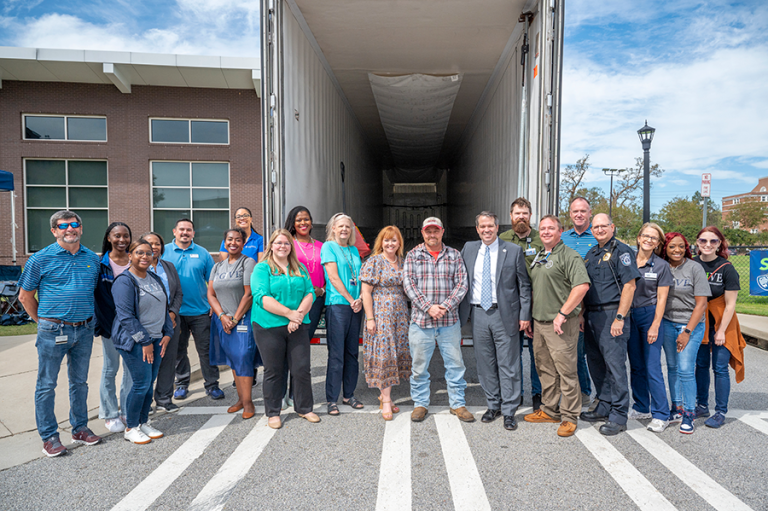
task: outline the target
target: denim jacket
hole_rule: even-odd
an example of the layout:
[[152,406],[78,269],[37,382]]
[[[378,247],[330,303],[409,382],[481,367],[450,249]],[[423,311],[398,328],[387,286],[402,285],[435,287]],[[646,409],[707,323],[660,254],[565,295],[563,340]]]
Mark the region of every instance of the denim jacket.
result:
[[[125,271],[115,278],[111,288],[115,306],[116,319],[113,323],[111,337],[114,347],[125,351],[130,351],[136,343],[144,346],[152,343],[149,333],[142,325],[138,316],[139,302],[138,283],[130,271]],[[162,332],[163,336],[172,336],[174,331],[172,321],[168,312],[168,302],[166,297],[166,317]],[[147,274],[156,280],[165,294],[165,288],[160,277],[148,271]]]

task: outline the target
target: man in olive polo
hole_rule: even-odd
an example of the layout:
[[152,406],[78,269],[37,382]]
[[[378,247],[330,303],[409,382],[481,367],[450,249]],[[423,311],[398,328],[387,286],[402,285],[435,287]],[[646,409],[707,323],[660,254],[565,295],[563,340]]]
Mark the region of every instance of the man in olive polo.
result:
[[542,384],[542,404],[540,409],[524,417],[525,421],[535,423],[556,423],[562,421],[557,433],[562,437],[569,437],[575,433],[581,405],[581,393],[578,376],[577,361],[580,305],[590,286],[590,280],[583,261],[578,253],[564,245],[561,240],[562,226],[559,219],[553,215],[547,215],[541,219],[539,226],[541,239],[544,248],[535,257],[529,266],[531,274],[533,301],[533,342],[536,364]]

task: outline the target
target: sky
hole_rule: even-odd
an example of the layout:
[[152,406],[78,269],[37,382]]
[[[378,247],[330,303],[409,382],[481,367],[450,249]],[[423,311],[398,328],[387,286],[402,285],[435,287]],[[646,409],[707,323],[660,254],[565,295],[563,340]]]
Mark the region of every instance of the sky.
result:
[[[666,170],[662,178],[653,181],[652,208],[655,212],[673,197],[690,196],[700,189],[701,173],[712,173],[712,198],[719,203],[721,197],[750,191],[768,172],[768,1],[754,0],[741,2],[676,0],[648,0],[640,3],[623,0],[566,0],[566,24],[564,50],[561,163],[566,166],[589,153],[592,167],[584,184],[607,189],[609,180],[600,169],[630,167],[643,152],[636,132],[646,122],[657,130],[651,149],[651,160]],[[258,57],[260,45],[258,0],[171,0],[164,2],[139,0],[0,0],[0,46],[88,49]]]

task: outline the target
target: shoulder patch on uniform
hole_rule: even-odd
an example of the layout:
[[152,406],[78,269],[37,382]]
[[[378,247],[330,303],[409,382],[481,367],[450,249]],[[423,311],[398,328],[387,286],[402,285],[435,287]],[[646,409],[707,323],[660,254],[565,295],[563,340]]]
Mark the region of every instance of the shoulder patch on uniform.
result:
[[631,264],[631,258],[630,254],[626,253],[625,253],[621,255],[620,259],[623,265],[628,266]]

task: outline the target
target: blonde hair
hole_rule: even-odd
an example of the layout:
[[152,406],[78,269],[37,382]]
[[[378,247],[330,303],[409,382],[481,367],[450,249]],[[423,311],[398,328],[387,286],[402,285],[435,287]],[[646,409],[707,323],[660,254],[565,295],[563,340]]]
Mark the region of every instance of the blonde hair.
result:
[[288,255],[288,267],[290,276],[304,277],[309,278],[309,276],[302,273],[302,266],[299,262],[296,255],[294,245],[294,239],[290,232],[285,229],[277,229],[272,234],[269,239],[267,246],[262,257],[262,262],[266,261],[270,268],[273,275],[285,274],[283,270],[276,262],[272,248],[273,244],[277,237],[281,235],[285,236],[290,244],[291,250]]
[[665,234],[662,228],[657,224],[653,222],[647,222],[643,224],[638,232],[637,238],[639,239],[644,230],[648,228],[655,230],[657,233],[659,238],[657,247],[654,249],[654,253],[659,256],[663,255],[662,254],[662,247],[664,244]]
[[399,244],[397,255],[399,258],[403,258],[404,254],[404,243],[402,235],[398,227],[391,225],[383,228],[379,233],[375,241],[373,250],[371,254],[373,256],[383,253],[383,241],[387,239],[396,238]]
[[356,242],[356,233],[357,229],[351,217],[343,213],[337,213],[331,217],[326,226],[326,242],[331,241],[338,243],[333,229],[340,220],[345,219],[349,221],[351,226],[351,233],[348,242],[348,246],[355,246]]

